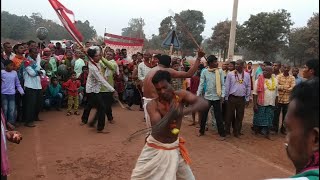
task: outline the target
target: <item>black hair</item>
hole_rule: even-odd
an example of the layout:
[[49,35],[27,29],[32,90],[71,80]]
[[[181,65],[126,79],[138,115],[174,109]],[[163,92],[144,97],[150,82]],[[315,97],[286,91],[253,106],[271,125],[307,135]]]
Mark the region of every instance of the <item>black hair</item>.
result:
[[207,62],[208,64],[218,60],[216,56],[215,55],[211,55],[207,57]]
[[206,67],[202,64],[199,64],[198,68],[200,71]]
[[76,75],[76,73],[77,72],[73,71],[69,74],[72,75]]
[[153,56],[159,60],[161,56],[161,54],[155,54],[157,55]]
[[296,100],[296,108],[294,114],[300,119],[304,129],[306,133],[315,127],[319,127],[319,78],[315,78],[311,80],[308,80],[299,84],[294,87],[292,93],[291,91],[290,101]]
[[133,54],[132,57],[137,57],[137,54]]
[[[245,64],[245,61],[244,61],[241,59],[237,60],[237,62],[242,66],[246,65]],[[236,63],[236,62],[235,61],[235,63]]]
[[83,66],[82,68],[82,72],[84,69],[88,69],[88,66]]
[[59,43],[58,41],[56,44],[57,47],[57,45],[61,45],[60,41]]
[[276,61],[272,64],[279,64],[281,67],[282,63],[280,61]]
[[16,55],[17,53],[17,51],[20,46],[23,46],[23,44],[17,44],[13,46],[13,51]]
[[35,41],[31,40],[27,42],[28,47],[29,46],[33,43],[37,43]]
[[52,81],[58,80],[58,78],[54,76],[53,76],[50,81],[51,81],[52,84],[54,82]]
[[94,58],[95,54],[96,56],[97,50],[95,49],[91,49],[90,47],[87,51],[87,53],[90,58]]
[[251,61],[246,64],[251,64],[252,66],[253,63]]
[[314,70],[314,75],[315,77],[319,77],[319,59],[314,59],[310,60],[306,62],[306,66],[310,69]]
[[235,66],[235,61],[232,61],[228,64],[233,64],[231,65]]
[[171,83],[171,76],[169,72],[168,71],[158,70],[155,74],[152,79],[152,83],[155,84],[156,84],[164,80],[165,80],[169,83]]
[[190,67],[186,66],[184,70],[186,72],[188,72],[190,69]]
[[159,64],[160,64],[166,67],[167,68],[169,68],[171,63],[171,57],[167,55],[161,55],[159,59]]
[[9,60],[5,60],[3,63],[4,66],[8,66],[8,65],[13,63],[13,61]]
[[268,66],[272,66],[272,63],[270,62],[265,61],[264,64]]
[[3,42],[3,47],[4,47],[9,44],[12,44],[9,42],[5,42],[4,44]]
[[32,52],[38,53],[38,49],[36,48],[29,48],[29,53]]
[[180,65],[179,64],[177,61],[173,61],[171,65],[171,66],[178,65],[176,64]]
[[128,50],[126,49],[121,49],[121,52],[126,51]]

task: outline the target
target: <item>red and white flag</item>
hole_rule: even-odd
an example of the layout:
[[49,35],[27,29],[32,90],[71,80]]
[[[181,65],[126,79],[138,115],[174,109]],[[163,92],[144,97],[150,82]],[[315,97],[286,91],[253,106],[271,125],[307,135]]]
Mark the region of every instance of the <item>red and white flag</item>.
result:
[[49,1],[53,8],[56,12],[63,25],[75,40],[79,44],[81,44],[83,37],[75,25],[75,20],[73,11],[72,11],[68,9],[57,0],[49,0]]

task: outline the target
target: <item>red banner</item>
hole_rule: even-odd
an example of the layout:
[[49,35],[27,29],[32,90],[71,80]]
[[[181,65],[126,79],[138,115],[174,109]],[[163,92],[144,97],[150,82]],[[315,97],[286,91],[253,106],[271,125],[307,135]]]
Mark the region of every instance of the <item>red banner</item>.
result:
[[143,46],[143,43],[132,43],[120,42],[108,40],[105,40],[105,44],[108,44],[120,46]]
[[109,37],[117,39],[127,40],[130,41],[134,41],[134,43],[138,43],[143,44],[144,40],[145,39],[134,38],[122,36],[112,34],[108,33],[105,33],[105,37]]

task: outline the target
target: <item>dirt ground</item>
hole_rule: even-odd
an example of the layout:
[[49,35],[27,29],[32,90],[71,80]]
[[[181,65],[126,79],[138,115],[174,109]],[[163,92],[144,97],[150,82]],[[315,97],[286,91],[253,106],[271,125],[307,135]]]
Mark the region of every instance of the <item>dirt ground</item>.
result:
[[[18,127],[18,129],[23,135],[24,139],[19,145],[9,144],[9,158],[12,172],[8,179],[13,180],[34,180],[38,179],[51,180],[124,180],[130,179],[131,172],[144,144],[144,135],[137,137],[130,142],[126,141],[130,134],[145,127],[143,119],[143,113],[138,111],[138,107],[133,111],[124,110],[119,107],[114,107],[115,124],[107,124],[107,129],[112,132],[109,134],[97,134],[95,129],[79,125],[80,120],[80,116],[76,116],[66,117],[65,111],[61,112],[52,111],[48,112],[42,112],[39,117],[45,121],[38,122],[35,128]],[[252,120],[252,108],[248,108],[245,115],[244,130],[245,135],[238,139],[233,137],[224,142],[217,141],[218,135],[211,127],[204,137],[196,137],[198,129],[188,126],[190,118],[185,118],[181,134],[187,141],[186,145],[190,153],[192,161],[191,167],[197,180],[210,180],[214,179],[225,180],[256,180],[275,177],[287,177],[294,174],[294,170],[286,155],[284,148],[284,136],[279,135],[274,137],[276,141],[270,141],[266,139],[252,135],[250,128]],[[94,111],[90,113],[93,115]]]

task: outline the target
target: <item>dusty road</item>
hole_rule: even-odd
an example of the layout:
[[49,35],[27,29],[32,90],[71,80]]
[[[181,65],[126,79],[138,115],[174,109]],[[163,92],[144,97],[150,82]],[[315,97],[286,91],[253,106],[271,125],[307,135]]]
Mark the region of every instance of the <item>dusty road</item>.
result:
[[[18,130],[23,134],[24,138],[21,144],[17,145],[9,144],[9,156],[12,172],[9,176],[10,180],[34,180],[38,179],[53,180],[128,180],[137,159],[144,144],[144,136],[140,136],[134,139],[130,143],[126,141],[130,134],[145,127],[143,120],[143,113],[138,111],[130,111],[115,107],[114,110],[115,124],[107,124],[107,129],[112,132],[109,134],[97,134],[95,129],[79,125],[80,120],[80,116],[74,116],[69,117],[65,116],[65,112],[42,112],[39,117],[45,121],[37,122],[37,127],[31,128],[19,127]],[[196,137],[198,129],[189,126],[188,118],[186,118],[183,126],[181,135],[187,140],[187,147],[190,153],[192,161],[191,167],[195,175],[197,180],[211,180],[215,179],[220,180],[256,180],[274,177],[288,177],[294,173],[293,168],[286,155],[283,145],[284,136],[275,136],[275,141],[270,141],[261,137],[257,137],[251,134],[250,126],[252,121],[252,113],[251,108],[246,110],[244,129],[245,135],[239,139],[231,138],[224,142],[216,141],[217,136],[216,132],[210,129],[204,137]],[[90,113],[93,115],[94,111]]]

